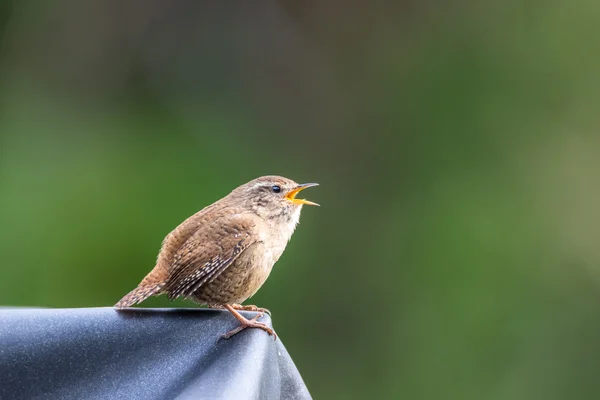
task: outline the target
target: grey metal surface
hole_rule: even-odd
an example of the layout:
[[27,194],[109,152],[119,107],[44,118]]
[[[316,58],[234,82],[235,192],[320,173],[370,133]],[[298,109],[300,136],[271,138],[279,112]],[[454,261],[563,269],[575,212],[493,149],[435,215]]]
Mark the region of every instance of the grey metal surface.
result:
[[[21,309],[0,309],[0,399],[145,399],[310,399],[310,395],[297,369],[279,338],[275,341],[262,330],[248,329],[228,340],[219,340],[220,335],[236,327],[238,322],[226,311],[201,309],[130,309],[118,312],[111,308],[56,309]],[[270,324],[270,318],[266,316],[260,320]]]

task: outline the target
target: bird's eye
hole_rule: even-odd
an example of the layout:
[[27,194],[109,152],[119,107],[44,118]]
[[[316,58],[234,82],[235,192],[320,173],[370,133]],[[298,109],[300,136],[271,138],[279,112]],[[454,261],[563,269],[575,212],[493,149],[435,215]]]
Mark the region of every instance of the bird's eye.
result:
[[275,193],[280,193],[281,191],[281,187],[277,185],[275,185],[271,187],[271,190]]

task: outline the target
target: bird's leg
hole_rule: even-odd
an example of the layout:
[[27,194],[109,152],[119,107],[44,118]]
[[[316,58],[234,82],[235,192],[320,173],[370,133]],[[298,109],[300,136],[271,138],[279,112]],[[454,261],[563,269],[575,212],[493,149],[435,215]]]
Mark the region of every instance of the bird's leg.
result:
[[[235,303],[232,303],[231,306],[234,310],[250,311],[269,314],[267,315],[271,316],[272,315],[269,309],[258,307],[255,305],[243,305]],[[207,307],[217,309],[225,309],[225,306],[221,304],[207,304]]]
[[273,329],[269,327],[266,324],[256,321],[264,315],[263,313],[259,313],[253,318],[249,320],[236,311],[235,308],[228,304],[224,304],[224,307],[239,321],[241,325],[229,332],[223,335],[222,338],[226,339],[230,338],[236,334],[247,328],[258,328],[263,330],[266,332],[276,340],[277,336]]
[[233,303],[235,304],[231,304],[232,308],[236,310],[251,311],[262,313],[265,313],[271,316],[271,311],[265,308],[258,307],[255,305],[245,305],[237,304]]

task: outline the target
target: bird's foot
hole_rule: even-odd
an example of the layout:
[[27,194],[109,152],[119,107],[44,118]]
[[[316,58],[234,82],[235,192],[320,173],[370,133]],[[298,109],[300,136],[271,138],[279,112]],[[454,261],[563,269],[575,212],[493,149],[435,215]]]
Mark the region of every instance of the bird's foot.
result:
[[256,328],[264,330],[266,332],[276,340],[277,336],[273,329],[263,323],[257,321],[264,316],[264,313],[260,312],[255,316],[251,320],[246,318],[236,311],[234,307],[227,304],[223,306],[230,311],[236,319],[240,322],[240,326],[221,336],[222,339],[228,339],[247,328]]
[[236,310],[251,311],[262,313],[265,313],[271,316],[271,311],[265,308],[258,307],[255,305],[251,305],[231,304],[232,308]]
[[247,328],[256,328],[264,330],[266,332],[276,340],[277,336],[273,329],[269,327],[266,324],[256,321],[264,315],[263,313],[259,313],[253,318],[248,320],[247,318],[245,322],[240,321],[241,325],[221,336],[224,339],[228,339]]

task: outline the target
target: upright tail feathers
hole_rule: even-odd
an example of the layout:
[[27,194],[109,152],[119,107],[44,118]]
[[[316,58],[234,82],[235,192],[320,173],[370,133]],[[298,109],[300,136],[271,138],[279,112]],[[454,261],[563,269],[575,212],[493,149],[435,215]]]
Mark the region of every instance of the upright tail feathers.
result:
[[122,298],[114,307],[120,309],[132,306],[132,305],[140,303],[149,297],[157,294],[161,293],[164,283],[147,284],[141,283],[138,287],[134,289]]

